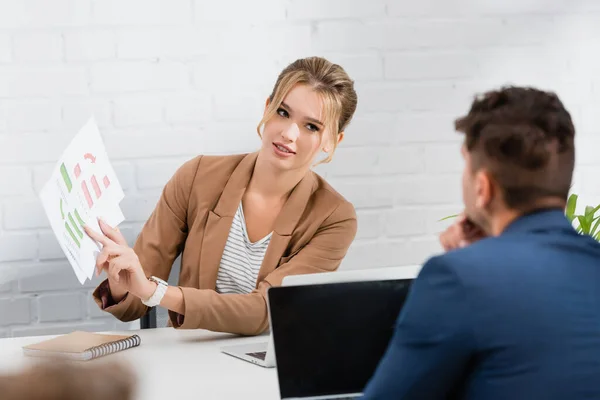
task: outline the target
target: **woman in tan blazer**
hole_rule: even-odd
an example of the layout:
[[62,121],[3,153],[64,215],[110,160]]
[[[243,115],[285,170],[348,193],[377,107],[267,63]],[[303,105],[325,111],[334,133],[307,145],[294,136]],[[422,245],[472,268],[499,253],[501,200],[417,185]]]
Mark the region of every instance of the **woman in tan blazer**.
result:
[[[248,335],[260,334],[268,328],[266,294],[269,287],[279,285],[286,275],[336,271],[356,234],[357,224],[354,207],[311,169],[321,151],[328,154],[322,162],[329,162],[356,109],[357,99],[353,82],[341,67],[322,58],[312,57],[295,61],[281,72],[267,101],[263,118],[257,128],[261,141],[260,151],[248,154],[220,156],[197,156],[182,165],[166,185],[155,209],[131,249],[119,231],[100,221],[102,233],[86,228],[88,235],[104,246],[97,260],[97,272],[106,271],[108,278],[97,287],[93,295],[99,307],[123,321],[136,320],[145,314],[150,306],[159,305],[169,310],[170,326],[185,329],[197,328]],[[164,281],[168,278],[173,262],[182,253],[179,286],[168,286]],[[267,239],[269,244],[259,252]],[[254,270],[245,264],[254,264]]]

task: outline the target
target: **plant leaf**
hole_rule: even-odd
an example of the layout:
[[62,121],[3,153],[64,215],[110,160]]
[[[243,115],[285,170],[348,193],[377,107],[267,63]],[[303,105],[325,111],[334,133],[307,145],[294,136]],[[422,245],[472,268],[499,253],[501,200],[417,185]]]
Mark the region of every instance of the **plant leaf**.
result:
[[566,212],[566,216],[568,220],[572,223],[575,217],[575,212],[578,198],[578,194],[571,194],[568,199],[567,203]]
[[595,222],[596,221],[590,232],[590,235],[594,236],[595,235],[597,230],[600,225],[600,216],[596,218],[595,217]]
[[585,217],[580,215],[581,216],[577,216],[577,218],[579,222],[582,233],[587,234],[589,234],[590,230],[591,224]]
[[453,215],[447,216],[443,218],[438,220],[438,222],[450,219],[455,218],[459,216],[459,214],[457,214]]

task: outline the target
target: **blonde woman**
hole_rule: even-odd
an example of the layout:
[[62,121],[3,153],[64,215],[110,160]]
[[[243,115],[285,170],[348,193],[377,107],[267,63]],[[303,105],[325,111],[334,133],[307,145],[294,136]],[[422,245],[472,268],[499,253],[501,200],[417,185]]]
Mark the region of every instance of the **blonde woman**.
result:
[[[357,224],[354,207],[311,169],[321,152],[329,153],[323,162],[330,161],[356,109],[357,97],[352,81],[341,67],[322,58],[313,57],[295,61],[281,72],[267,101],[263,118],[257,128],[261,141],[260,151],[248,154],[220,156],[198,156],[182,165],[167,184],[157,205],[132,249],[118,231],[101,222],[102,233],[86,229],[89,236],[104,246],[97,260],[97,272],[106,271],[108,278],[97,287],[93,295],[99,307],[122,321],[135,320],[144,315],[150,307],[159,305],[169,310],[169,326],[185,329],[197,328],[248,335],[262,334],[268,327],[266,296],[268,287],[280,285],[286,275],[336,271],[356,234]],[[182,258],[178,287],[166,284],[173,262],[181,252]]]

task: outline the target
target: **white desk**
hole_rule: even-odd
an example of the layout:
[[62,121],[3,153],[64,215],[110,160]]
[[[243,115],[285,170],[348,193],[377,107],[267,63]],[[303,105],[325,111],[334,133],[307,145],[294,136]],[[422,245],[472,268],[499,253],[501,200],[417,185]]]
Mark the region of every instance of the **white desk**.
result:
[[[264,342],[268,340],[266,336],[246,338],[200,330],[176,330],[172,328],[155,329],[123,332],[114,332],[128,334],[137,333],[141,338],[141,346],[103,357],[104,359],[113,358],[124,360],[135,367],[135,371],[138,377],[138,388],[137,392],[139,400],[194,399],[279,399],[279,393],[276,368],[267,369],[220,353],[219,348],[224,345],[243,343]],[[31,337],[0,339],[0,373],[19,370],[36,359],[30,357],[24,357],[21,346],[51,338],[52,336]]]

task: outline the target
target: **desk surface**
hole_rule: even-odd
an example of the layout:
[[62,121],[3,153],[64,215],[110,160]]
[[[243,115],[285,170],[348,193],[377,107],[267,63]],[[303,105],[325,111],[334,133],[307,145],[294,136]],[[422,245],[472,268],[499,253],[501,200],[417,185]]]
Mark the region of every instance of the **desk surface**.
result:
[[[110,333],[138,334],[141,338],[141,346],[103,357],[123,360],[133,366],[138,377],[138,400],[191,399],[226,399],[233,398],[256,399],[279,399],[279,394],[276,369],[272,368],[267,369],[220,353],[220,346],[268,341],[268,336],[246,338],[201,330],[176,330],[172,328],[154,329]],[[54,336],[16,338],[0,339],[0,373],[18,370],[35,361],[35,358],[23,356],[22,346],[47,339]]]

